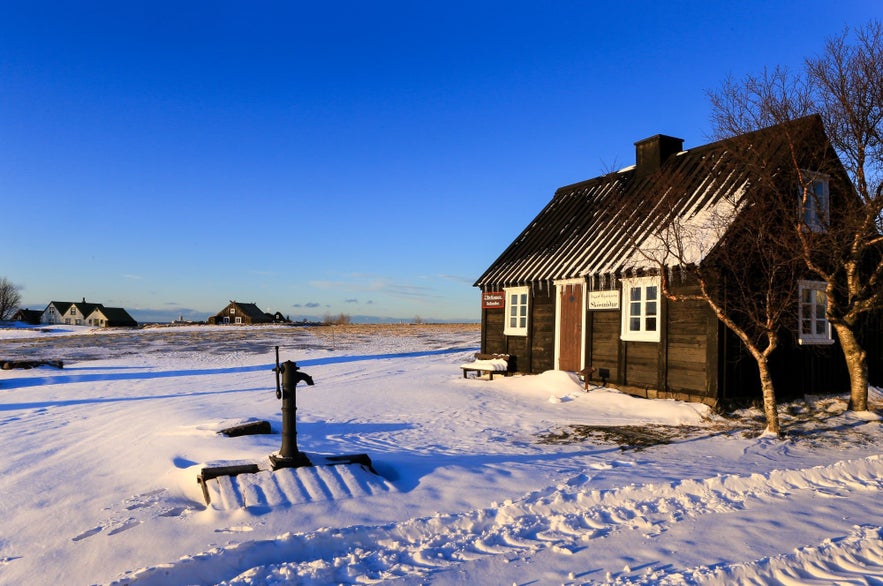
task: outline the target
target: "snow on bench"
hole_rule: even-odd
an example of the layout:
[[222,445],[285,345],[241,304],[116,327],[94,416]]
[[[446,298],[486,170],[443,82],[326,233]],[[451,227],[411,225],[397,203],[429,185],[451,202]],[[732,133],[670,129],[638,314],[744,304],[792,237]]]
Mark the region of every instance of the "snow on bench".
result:
[[494,373],[502,373],[508,377],[509,363],[508,365],[509,354],[489,354],[475,353],[475,360],[471,363],[459,365],[463,372],[464,378],[467,378],[468,372],[476,372],[479,377],[486,372],[489,376],[489,380],[493,380]]

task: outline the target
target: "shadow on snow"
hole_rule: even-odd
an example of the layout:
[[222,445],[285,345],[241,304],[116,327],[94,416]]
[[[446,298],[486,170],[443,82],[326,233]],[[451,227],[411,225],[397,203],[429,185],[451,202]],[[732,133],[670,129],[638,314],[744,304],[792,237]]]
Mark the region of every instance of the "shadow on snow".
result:
[[[39,377],[28,377],[0,379],[0,390],[5,390],[52,385],[87,382],[97,382],[164,378],[243,373],[271,370],[275,365],[263,365],[207,369],[180,370],[153,372],[102,372],[90,374],[62,374]],[[301,367],[306,367],[363,361],[402,358],[412,358],[450,354],[478,350],[472,347],[422,351],[365,355],[338,356],[303,360],[296,363]],[[95,367],[95,370],[114,371],[133,369],[138,367]],[[0,406],[0,410],[10,410],[10,408],[21,408],[25,404]],[[96,402],[107,402],[123,399],[117,398],[95,399]],[[213,390],[189,395],[202,395],[215,394]],[[66,370],[92,370],[88,367],[76,367]],[[52,405],[73,404],[78,402],[53,402]],[[163,398],[155,396],[143,398]],[[136,400],[139,398],[130,398],[126,400]],[[88,402],[82,399],[79,403]]]

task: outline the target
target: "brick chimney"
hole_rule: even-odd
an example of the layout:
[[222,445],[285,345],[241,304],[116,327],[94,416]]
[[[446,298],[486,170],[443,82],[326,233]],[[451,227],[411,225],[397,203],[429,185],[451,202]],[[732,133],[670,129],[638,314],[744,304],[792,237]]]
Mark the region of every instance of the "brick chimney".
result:
[[636,173],[639,175],[649,175],[659,170],[664,162],[671,156],[683,151],[683,139],[660,134],[653,136],[634,143],[636,148]]

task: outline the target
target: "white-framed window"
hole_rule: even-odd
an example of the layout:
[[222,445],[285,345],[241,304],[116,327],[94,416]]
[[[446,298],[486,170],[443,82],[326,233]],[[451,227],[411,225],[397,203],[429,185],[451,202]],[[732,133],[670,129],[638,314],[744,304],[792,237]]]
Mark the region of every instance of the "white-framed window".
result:
[[242,324],[242,318],[238,316],[236,317],[235,318],[235,324]]
[[641,341],[658,342],[660,338],[660,278],[656,277],[622,278],[622,316],[621,339],[627,341]]
[[814,232],[822,232],[826,230],[830,219],[829,177],[823,174],[803,171],[804,184],[799,187],[799,195],[801,206],[802,220],[807,229]]
[[229,309],[229,313],[232,315],[235,314],[235,310],[236,311],[234,307],[232,307]]
[[505,288],[506,302],[504,332],[505,335],[516,336],[526,336],[528,325],[528,308],[529,292],[528,287],[516,287],[514,288]]
[[833,343],[830,324],[826,318],[827,297],[825,291],[825,282],[811,281],[799,281],[798,327],[798,343],[802,345],[817,344],[829,344]]

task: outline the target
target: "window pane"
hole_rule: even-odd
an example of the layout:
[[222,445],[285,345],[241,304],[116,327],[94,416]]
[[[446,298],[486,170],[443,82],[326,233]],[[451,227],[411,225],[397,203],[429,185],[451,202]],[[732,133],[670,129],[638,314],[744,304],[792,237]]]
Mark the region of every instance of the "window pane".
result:
[[637,287],[633,287],[631,288],[630,289],[630,300],[633,301],[640,301],[642,297],[641,294],[641,288]]
[[632,331],[640,331],[640,327],[641,321],[639,317],[632,317],[629,322],[629,330]]
[[519,288],[507,291],[506,296],[508,301],[507,310],[507,319],[504,333],[507,335],[525,335],[525,330],[527,326],[529,292],[524,288]]
[[817,320],[816,323],[816,334],[822,336],[826,335],[826,325],[824,320]]
[[634,302],[630,304],[630,315],[635,316],[640,316],[641,314],[641,303],[639,302]]
[[657,304],[654,300],[654,302],[647,302],[646,307],[646,312],[645,312],[647,316],[656,316],[657,314]]
[[655,286],[649,286],[647,287],[646,288],[646,299],[649,300],[656,300],[658,292],[657,291],[657,287]]
[[657,321],[655,317],[648,317],[646,320],[646,331],[656,331],[656,327]]

